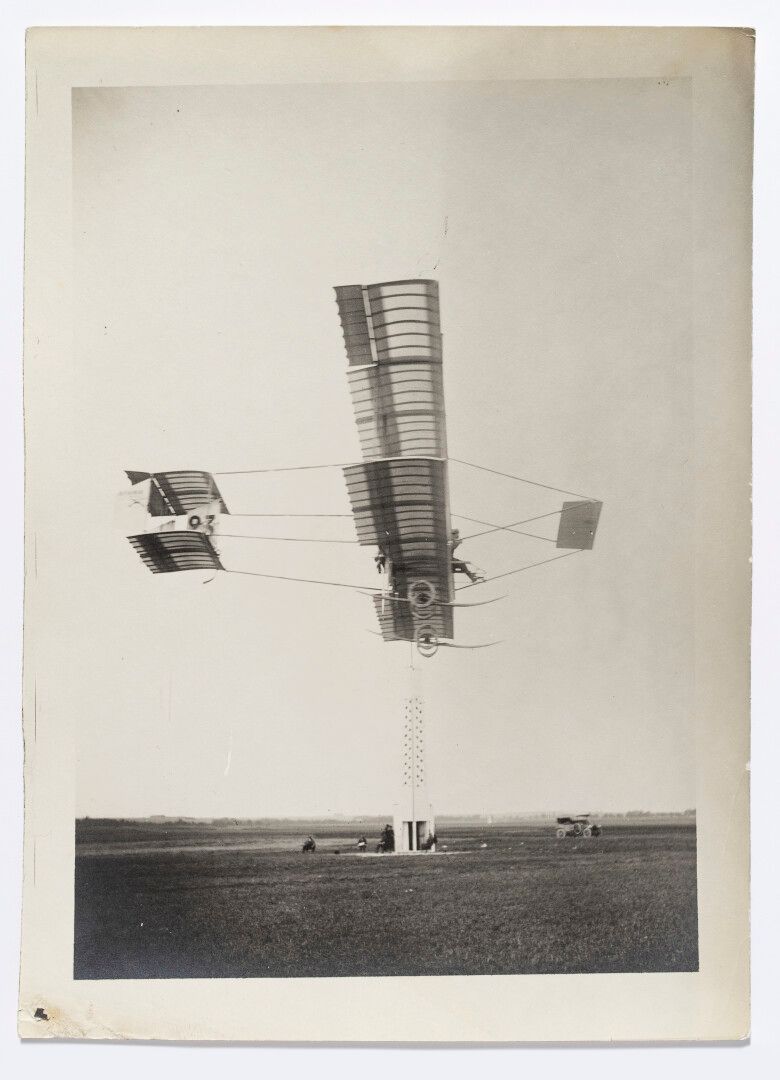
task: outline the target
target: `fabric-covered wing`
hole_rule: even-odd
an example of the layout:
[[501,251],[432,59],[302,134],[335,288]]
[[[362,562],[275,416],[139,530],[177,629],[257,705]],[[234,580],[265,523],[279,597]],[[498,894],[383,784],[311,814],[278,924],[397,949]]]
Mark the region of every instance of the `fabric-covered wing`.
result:
[[337,287],[335,291],[349,363],[348,378],[363,456],[367,460],[403,456],[447,457],[442,378],[442,347],[437,283],[428,279],[382,283],[374,285]]
[[[344,469],[360,545],[378,547],[391,563],[394,588],[399,597],[408,598],[410,585],[423,580],[433,586],[435,599],[445,603],[452,601],[452,581],[446,484],[446,462],[432,459],[411,458],[369,462]],[[416,638],[413,614],[409,602],[394,602],[387,620],[379,618],[383,636],[388,640]],[[452,609],[435,602],[425,613],[436,614],[437,636],[453,637]]]
[[132,485],[148,479],[152,480],[148,510],[150,516],[180,516],[208,503],[218,501],[221,513],[229,513],[212,475],[208,472],[193,470],[182,470],[154,473],[135,472],[126,470]]
[[[396,599],[375,597],[383,637],[387,640],[414,640],[420,626],[433,626],[437,637],[453,637],[452,609],[444,605],[453,600],[446,434],[442,373],[442,346],[437,282],[424,279],[338,287],[335,291],[349,365],[347,373],[364,463],[343,469],[361,545],[378,547],[387,560]],[[433,587],[436,602],[423,613],[407,602],[410,585],[423,580]]]
[[429,358],[441,360],[441,337],[439,317],[438,283],[430,279],[408,279],[368,285],[339,286],[335,288],[348,359],[351,367],[373,363],[382,358],[419,360]]
[[382,636],[387,641],[405,640],[415,641],[419,632],[431,632],[439,639],[447,639],[453,637],[453,623],[452,608],[433,603],[422,615],[415,617],[410,602],[389,597],[377,592],[372,596]]
[[138,553],[145,564],[153,573],[162,573],[189,570],[224,569],[213,546],[205,534],[192,531],[171,531],[173,532],[147,533],[127,537],[131,544]]

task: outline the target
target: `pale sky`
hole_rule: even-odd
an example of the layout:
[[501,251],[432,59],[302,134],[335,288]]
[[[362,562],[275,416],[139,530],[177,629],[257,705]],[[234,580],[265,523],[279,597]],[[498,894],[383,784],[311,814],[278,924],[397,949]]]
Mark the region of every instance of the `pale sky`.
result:
[[[693,610],[690,90],[687,79],[95,89],[74,92],[75,363],[67,385],[80,407],[68,423],[68,485],[80,525],[60,587],[61,663],[82,673],[73,685],[80,713],[76,812],[91,815],[254,816],[390,812],[400,781],[401,707],[412,687],[424,696],[430,795],[437,813],[558,810],[682,809],[696,804],[691,712]],[[503,640],[496,648],[474,652],[443,649],[410,677],[410,648],[378,639],[371,601],[348,590],[219,574],[150,575],[117,528],[115,492],[127,486],[122,469],[198,468],[215,471],[354,461],[360,457],[345,375],[346,361],[332,286],[422,276],[440,281],[449,453],[455,457],[604,500],[595,549],[464,593],[464,600],[506,595],[500,603],[454,614],[458,644]],[[373,551],[350,545],[222,540],[225,566],[374,586]],[[217,479],[231,512],[349,514],[349,502],[337,469]],[[499,524],[561,508],[562,495],[450,465],[452,511]],[[462,547],[491,576],[558,553],[553,544],[499,533]],[[257,518],[223,518],[223,532],[354,540],[351,519]],[[464,535],[481,527],[455,519]],[[558,518],[539,523],[554,537]]]

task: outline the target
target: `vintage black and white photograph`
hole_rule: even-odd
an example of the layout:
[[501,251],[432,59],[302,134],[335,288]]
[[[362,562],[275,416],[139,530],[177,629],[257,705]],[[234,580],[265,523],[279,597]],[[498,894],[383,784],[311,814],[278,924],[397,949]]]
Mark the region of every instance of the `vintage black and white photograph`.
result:
[[[36,633],[55,679],[28,683],[38,725],[55,709],[73,718],[71,891],[63,898],[73,935],[62,958],[76,987],[140,982],[318,982],[459,976],[676,976],[691,980],[702,970],[701,891],[718,887],[702,858],[701,800],[722,797],[702,776],[702,715],[741,699],[741,652],[731,654],[737,681],[713,697],[707,663],[728,672],[731,662],[700,636],[740,587],[742,569],[711,578],[712,554],[744,542],[735,499],[750,438],[736,431],[730,458],[709,435],[722,404],[702,396],[699,278],[702,190],[693,77],[671,64],[618,77],[467,77],[389,78],[378,38],[377,77],[153,83],[94,80],[70,88],[72,364],[55,371],[32,370],[28,394],[52,415],[66,401],[46,489],[46,519],[79,522],[36,538],[30,558],[57,603]],[[709,530],[719,496],[709,468],[723,485],[723,535]]]
[[471,85],[90,89],[72,93],[78,374],[99,390],[100,411],[83,417],[78,438],[92,495],[80,555],[90,566],[96,683],[82,694],[77,783],[74,976],[79,979],[495,974],[696,971],[697,962],[696,830],[691,698],[690,80],[642,79]]

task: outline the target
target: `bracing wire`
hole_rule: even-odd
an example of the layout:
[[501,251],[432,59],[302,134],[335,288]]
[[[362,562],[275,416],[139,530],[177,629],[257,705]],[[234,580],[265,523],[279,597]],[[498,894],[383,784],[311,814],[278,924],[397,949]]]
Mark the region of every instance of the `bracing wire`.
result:
[[486,648],[501,644],[503,643],[503,640],[471,645],[467,644],[457,644],[453,642],[439,642],[439,647],[459,649],[474,650]]
[[212,475],[219,476],[259,474],[299,471],[317,470],[333,468],[343,468],[356,463],[348,462],[345,463],[331,463],[297,466],[291,466],[217,471]]
[[349,513],[249,513],[237,513],[231,510],[230,517],[239,517],[286,518],[294,517],[299,518],[353,518],[353,514]]
[[503,472],[459,459],[449,458],[449,461],[488,473],[515,480],[523,483],[568,495],[587,501],[594,501],[588,496],[573,492],[550,485],[541,483],[525,478]]
[[[318,470],[350,467],[362,463],[350,462],[340,462],[293,466],[272,467],[236,470],[223,470],[214,472],[213,476],[247,475],[264,474],[285,472]],[[530,485],[565,494],[587,501],[594,501],[590,497],[551,485],[542,483],[463,460],[449,457],[448,461]],[[403,458],[393,458],[387,460],[403,460]]]
[[[561,515],[563,512],[563,507],[560,510],[552,511],[503,526],[492,526],[484,531],[467,535],[461,538],[462,541],[479,537],[501,530],[513,531],[517,526],[529,523],[549,517]],[[470,522],[488,525],[489,523],[474,519],[460,514],[454,513],[451,515]],[[521,534],[530,536],[535,534]]]
[[261,572],[240,570],[224,568],[225,573],[264,578],[276,580],[322,585],[334,587],[341,587],[366,593],[370,593],[370,586],[350,584],[317,579],[310,579],[272,574]]
[[308,543],[347,544],[354,545],[358,543],[358,540],[345,539],[311,538],[279,536],[267,536],[244,534],[230,534],[219,532],[220,539],[224,538],[267,541],[280,541]]
[[580,553],[582,549],[574,549],[557,556],[526,565],[522,567],[486,578],[482,581],[473,582],[468,585],[459,587],[456,591],[462,591],[482,584],[486,584],[504,577],[513,575],[535,567]]
[[[224,568],[223,572],[227,573],[264,578],[268,579],[346,588],[359,592],[365,595],[374,595],[375,590],[370,586],[345,583],[319,579],[310,579],[266,573],[266,572],[249,571]],[[468,585],[459,587],[456,591],[457,592],[494,581],[541,565],[579,553],[580,549],[575,549],[558,556],[533,563]]]
[[[491,527],[482,532],[472,534],[459,538],[463,541],[486,535],[498,531],[505,531],[528,537],[546,541],[552,543],[556,543],[555,539],[543,536],[518,529],[516,526],[526,522],[518,522],[507,525],[500,526],[478,519],[471,518],[464,515],[453,515],[465,520],[477,524],[485,525]],[[556,514],[562,513],[562,510],[553,512]],[[539,516],[553,516],[549,514]]]
[[[256,577],[274,580],[347,588],[365,595],[374,595],[375,591],[371,586],[363,585],[357,585],[320,579],[310,579],[252,571],[223,568],[225,573]],[[580,549],[575,549],[554,557],[540,561],[503,573],[460,587],[455,590],[457,592],[513,575],[538,566],[579,553]]]
[[[258,535],[254,534],[231,534],[220,532],[219,538],[270,541],[280,541],[306,543],[344,544],[355,545],[360,542],[355,539],[344,539]],[[556,543],[555,539],[522,531],[511,525],[505,526],[494,526],[484,532],[474,533],[460,539],[463,541],[479,537],[498,531],[508,531],[516,534],[549,542]],[[478,521],[478,519],[468,518],[463,515],[456,515],[466,520],[486,525],[491,523]]]
[[[464,541],[484,536],[497,531],[518,531],[518,534],[540,539],[551,540],[528,532],[519,532],[519,526],[549,517],[562,515],[563,511],[562,507],[561,509],[523,519],[519,521],[499,526],[465,515],[453,512],[452,516],[468,522],[490,526],[483,531],[460,537]],[[271,512],[267,513],[253,512],[239,512],[231,511],[230,517],[269,518],[295,518],[354,519],[354,513],[301,513],[297,512],[287,513]],[[343,541],[352,543],[354,541]]]

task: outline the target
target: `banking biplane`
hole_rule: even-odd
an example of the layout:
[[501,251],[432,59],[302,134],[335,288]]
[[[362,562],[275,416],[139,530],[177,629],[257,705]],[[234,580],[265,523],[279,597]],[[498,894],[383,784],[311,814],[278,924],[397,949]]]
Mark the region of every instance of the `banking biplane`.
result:
[[[482,605],[456,602],[456,575],[466,576],[472,586],[492,579],[455,554],[461,538],[451,521],[442,365],[442,339],[437,281],[415,279],[335,288],[348,363],[347,374],[363,461],[342,467],[360,545],[375,549],[374,564],[383,577],[383,586],[375,590],[360,588],[372,597],[382,638],[388,642],[414,642],[422,656],[432,656],[439,647],[482,648],[454,643],[454,608]],[[152,573],[225,569],[216,545],[220,516],[229,512],[211,473],[193,470],[150,473],[128,471],[135,502],[146,509],[145,527],[127,538]],[[562,504],[556,546],[573,551],[592,548],[601,505],[597,500],[579,498]]]

